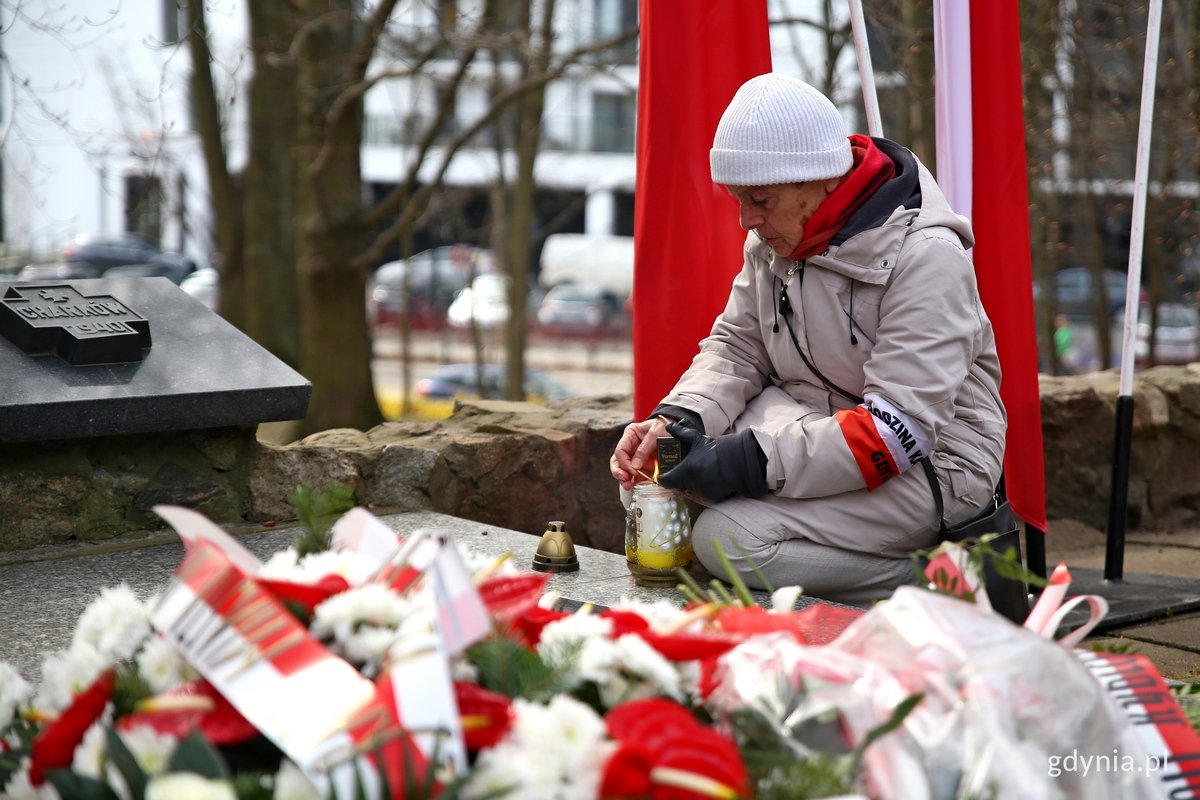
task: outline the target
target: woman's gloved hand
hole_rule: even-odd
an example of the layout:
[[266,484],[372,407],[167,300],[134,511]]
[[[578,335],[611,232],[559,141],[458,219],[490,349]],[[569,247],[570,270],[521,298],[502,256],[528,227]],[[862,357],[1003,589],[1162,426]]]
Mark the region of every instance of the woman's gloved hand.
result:
[[670,423],[666,431],[682,442],[685,456],[678,465],[659,476],[660,484],[669,488],[690,492],[712,501],[721,501],[735,494],[747,497],[759,497],[768,493],[766,478],[766,457],[750,429],[738,433],[712,437],[677,423]]

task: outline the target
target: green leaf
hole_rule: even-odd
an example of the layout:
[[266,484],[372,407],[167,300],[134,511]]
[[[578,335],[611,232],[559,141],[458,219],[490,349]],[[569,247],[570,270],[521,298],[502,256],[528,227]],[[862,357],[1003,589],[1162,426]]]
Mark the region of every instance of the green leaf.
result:
[[137,703],[142,700],[151,697],[154,693],[140,671],[136,663],[132,661],[126,661],[119,664],[116,669],[114,689],[112,699],[114,707],[114,718],[118,719],[133,712]]
[[845,758],[838,758],[825,753],[815,753],[807,758],[794,758],[788,763],[773,766],[755,779],[753,797],[757,800],[813,800],[853,794],[853,775],[847,768]]
[[106,758],[113,764],[123,777],[129,789],[132,800],[143,800],[148,778],[119,735],[111,726],[105,729],[106,745]]
[[517,642],[505,637],[493,636],[475,644],[467,650],[467,658],[479,671],[479,682],[484,687],[509,697],[536,700],[548,699],[561,688],[562,676],[543,662],[537,654]]
[[268,780],[266,775],[259,772],[243,771],[236,774],[233,781],[234,792],[238,800],[273,800],[274,795],[272,782]]
[[1195,730],[1200,734],[1200,683],[1186,683],[1177,685],[1169,685],[1169,691],[1173,695]]
[[923,699],[924,693],[918,693],[908,697],[897,705],[889,719],[867,732],[851,754],[851,759],[856,771],[859,763],[867,748],[877,740],[900,727],[907,716]]
[[57,791],[60,797],[75,800],[121,800],[114,790],[104,782],[88,777],[80,775],[66,769],[55,769],[47,772],[46,779]]
[[169,761],[167,772],[191,772],[206,778],[231,781],[231,774],[224,760],[218,751],[197,732],[193,731],[178,744]]
[[712,544],[735,592],[744,607],[756,606],[756,603],[748,588],[732,565],[718,540],[714,537]]
[[293,504],[303,528],[295,543],[298,557],[302,558],[309,554],[327,551],[331,546],[330,530],[336,519],[354,506],[355,497],[353,486],[336,484],[316,490],[308,485],[298,486],[293,494]]
[[769,593],[773,593],[775,588],[762,571],[760,566],[756,563],[745,548],[739,542],[735,541],[733,543],[739,554],[751,567],[751,569],[759,580],[763,590]]

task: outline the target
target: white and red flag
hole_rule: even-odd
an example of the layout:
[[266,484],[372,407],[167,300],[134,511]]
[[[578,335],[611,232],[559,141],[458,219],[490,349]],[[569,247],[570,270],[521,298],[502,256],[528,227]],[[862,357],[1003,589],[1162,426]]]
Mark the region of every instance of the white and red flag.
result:
[[639,73],[633,310],[634,415],[644,420],[684,372],[726,301],[734,278],[740,270],[745,232],[739,228],[735,201],[710,179],[709,152],[718,120],[739,86],[751,77],[771,71],[771,53],[765,0],[641,0]]
[[1045,486],[1029,225],[1027,171],[1022,93],[1018,4],[1010,2],[967,2],[963,0],[934,0],[938,181],[955,210],[971,219],[976,239],[973,256],[982,301],[994,328],[1002,371],[1001,394],[1009,417],[1005,459],[1005,484],[1014,512],[1033,527],[1046,531]]

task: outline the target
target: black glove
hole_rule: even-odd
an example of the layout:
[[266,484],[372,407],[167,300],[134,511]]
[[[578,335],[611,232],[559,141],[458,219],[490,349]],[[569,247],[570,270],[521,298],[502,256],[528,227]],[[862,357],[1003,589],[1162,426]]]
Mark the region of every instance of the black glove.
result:
[[667,425],[668,432],[682,442],[685,455],[678,465],[659,476],[659,483],[668,488],[693,492],[712,501],[721,501],[735,494],[747,497],[758,497],[769,493],[765,477],[766,457],[749,428],[737,434],[729,434],[714,438],[677,423]]

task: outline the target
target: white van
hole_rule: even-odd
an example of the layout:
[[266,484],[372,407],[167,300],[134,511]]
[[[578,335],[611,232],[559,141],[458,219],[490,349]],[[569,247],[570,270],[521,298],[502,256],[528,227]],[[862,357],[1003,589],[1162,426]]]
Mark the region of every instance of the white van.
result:
[[539,281],[545,290],[561,284],[589,284],[598,286],[619,300],[629,297],[633,284],[634,240],[630,236],[596,235],[573,233],[561,233],[547,236],[541,255]]

